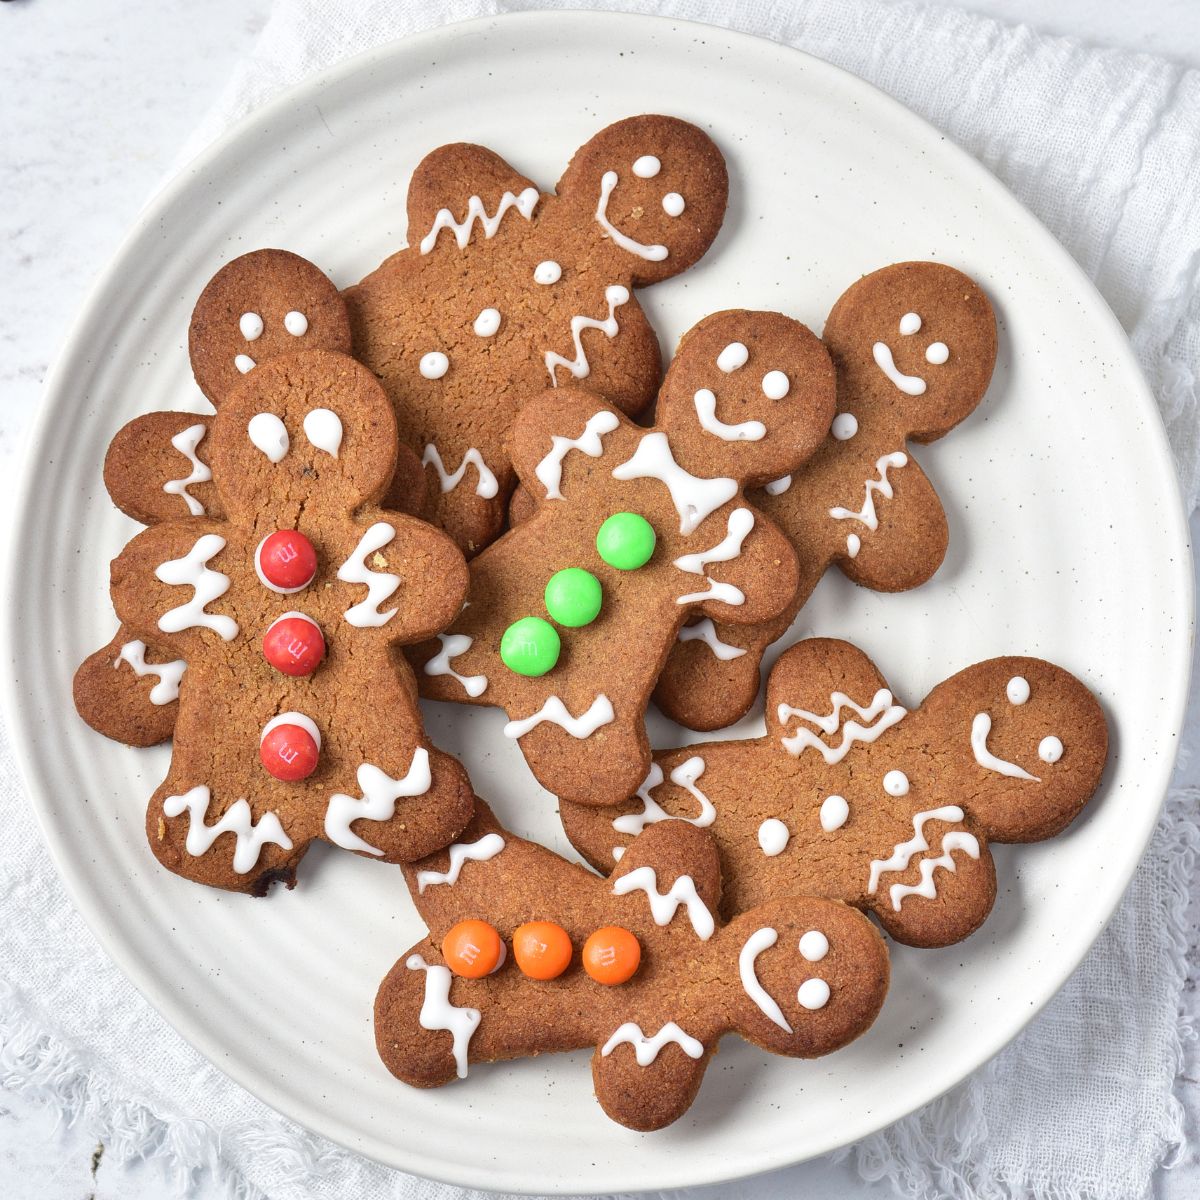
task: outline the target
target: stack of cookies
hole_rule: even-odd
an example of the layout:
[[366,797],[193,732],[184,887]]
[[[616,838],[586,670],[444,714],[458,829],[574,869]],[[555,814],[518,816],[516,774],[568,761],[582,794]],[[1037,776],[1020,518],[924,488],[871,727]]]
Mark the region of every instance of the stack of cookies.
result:
[[[754,708],[765,648],[783,636],[829,565],[877,592],[905,591],[931,578],[946,553],[949,525],[936,493],[908,446],[945,436],[983,400],[996,358],[995,316],[980,286],[941,262],[885,264],[832,300],[821,338],[783,313],[731,309],[707,316],[683,337],[667,369],[635,292],[688,269],[708,251],[722,225],[729,181],[721,151],[700,129],[668,116],[636,116],[603,130],[579,149],[551,194],[478,145],[443,146],[418,165],[408,191],[409,244],[344,292],[308,261],[284,250],[260,250],[224,264],[198,298],[188,335],[192,371],[215,414],[148,413],[116,432],[103,469],[117,507],[146,526],[112,563],[111,596],[121,628],[75,674],[76,707],[97,732],[138,747],[174,739],[170,770],[147,806],[146,837],[161,866],[194,882],[262,897],[276,881],[295,886],[300,861],[315,838],[399,867],[430,935],[400,955],[375,997],[376,1046],[387,1069],[409,1085],[434,1086],[467,1076],[470,1063],[590,1047],[597,1099],[616,1122],[656,1130],[685,1112],[723,1033],[733,1031],[771,1053],[806,1058],[831,1053],[868,1029],[886,998],[890,938],[915,947],[947,946],[979,928],[997,894],[989,842],[1039,841],[1067,827],[1096,789],[1108,749],[1104,714],[1087,688],[1064,670],[1034,658],[1002,658],[967,667],[909,709],[866,655],[847,642],[812,638],[785,648],[766,681],[764,737],[652,748],[645,727],[649,703],[690,730],[719,730]],[[595,872],[502,828],[457,761],[429,741],[417,697],[503,708],[532,777],[557,798],[565,832]]]

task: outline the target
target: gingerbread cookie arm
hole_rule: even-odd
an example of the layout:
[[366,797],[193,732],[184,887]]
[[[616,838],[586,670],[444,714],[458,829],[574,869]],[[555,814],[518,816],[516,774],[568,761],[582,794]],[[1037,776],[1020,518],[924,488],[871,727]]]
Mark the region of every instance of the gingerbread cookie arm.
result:
[[114,504],[127,515],[144,524],[204,516],[220,519],[224,514],[208,461],[209,440],[207,436],[211,417],[187,413],[155,412],[136,417],[119,430],[108,447],[104,465],[104,483]]

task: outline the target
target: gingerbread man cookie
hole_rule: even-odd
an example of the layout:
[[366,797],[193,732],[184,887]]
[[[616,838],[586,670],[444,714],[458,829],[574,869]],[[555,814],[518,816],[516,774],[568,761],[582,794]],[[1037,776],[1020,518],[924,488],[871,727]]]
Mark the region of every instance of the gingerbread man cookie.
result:
[[150,802],[145,826],[153,852],[171,871],[214,886],[261,895],[274,880],[293,882],[297,864],[314,838],[390,862],[414,860],[449,842],[472,815],[472,791],[458,762],[432,748],[424,736],[411,674],[394,647],[429,636],[450,621],[461,605],[468,579],[464,560],[447,536],[414,518],[373,507],[393,477],[397,441],[392,405],[370,372],[345,355],[317,349],[259,364],[224,400],[208,427],[213,475],[224,519],[200,516],[155,524],[134,538],[112,565],[112,598],[119,617],[134,637],[159,645],[188,664],[182,683],[170,771]]
[[714,241],[724,215],[728,185],[724,159],[710,139],[695,126],[670,117],[647,115],[626,119],[603,130],[577,151],[554,192],[546,195],[489,149],[458,143],[435,150],[416,167],[408,192],[409,245],[347,292],[357,356],[377,374],[395,403],[402,437],[425,458],[438,522],[471,555],[499,533],[515,478],[505,442],[509,427],[525,399],[545,388],[584,381],[624,413],[637,413],[652,400],[661,375],[658,345],[633,290],[670,278],[694,264]]
[[[316,266],[291,252],[269,249],[246,254],[223,266],[204,289],[193,312],[189,332],[190,361],[198,384],[215,409],[257,364],[308,349],[349,352],[351,337],[344,303],[334,285]],[[225,514],[209,458],[211,416],[176,412],[153,412],[134,418],[117,433],[105,457],[104,480],[112,500],[122,512],[145,525],[205,516],[222,520]],[[127,744],[145,747],[169,739],[175,724],[179,683],[187,664],[165,652],[156,640],[148,644],[121,627],[110,642],[85,660],[75,674],[73,689],[77,711],[95,730]],[[422,465],[414,453],[402,445],[390,494],[398,510],[420,516],[427,504]]]
[[[504,733],[517,739],[538,781],[558,796],[592,804],[616,804],[633,793],[651,763],[643,716],[652,689],[683,619],[692,611],[725,622],[762,622],[786,607],[795,592],[798,565],[786,537],[745,499],[741,488],[795,469],[823,438],[833,411],[833,370],[820,341],[800,324],[775,313],[732,311],[708,317],[685,335],[659,395],[657,427],[636,427],[615,408],[579,388],[559,387],[527,402],[513,427],[510,448],[513,465],[538,505],[533,515],[471,561],[470,604],[438,642],[414,652],[423,696],[504,707],[511,718]],[[748,356],[760,366],[754,372],[730,366]]]
[[830,1053],[862,1034],[876,1017],[886,994],[890,970],[885,944],[868,920],[846,905],[803,895],[771,899],[724,925],[716,915],[722,876],[711,836],[680,821],[647,828],[607,880],[501,828],[485,805],[477,802],[477,814],[457,845],[403,871],[430,934],[401,957],[381,985],[375,1004],[376,1043],[390,1072],[413,1086],[438,1086],[467,1075],[468,1064],[591,1047],[595,1096],[611,1118],[635,1130],[656,1130],[677,1119],[691,1105],[721,1035],[730,1030],[772,1053],[808,1059]]
[[1032,842],[1056,835],[1074,819],[1098,786],[1108,747],[1104,714],[1092,694],[1068,672],[1036,658],[997,658],[968,668],[942,683],[913,712],[900,705],[867,655],[844,641],[812,638],[782,654],[767,680],[767,735],[752,740],[713,742],[659,752],[635,800],[607,812],[578,804],[562,805],[563,824],[574,845],[599,869],[608,871],[641,829],[672,817],[712,829],[721,850],[726,910],[735,913],[777,895],[801,892],[837,899],[874,914],[895,940],[918,946],[944,946],[970,935],[985,919],[996,895],[995,871],[987,842]]
[[905,591],[926,582],[942,563],[948,543],[948,521],[934,487],[908,449],[909,440],[926,444],[946,434],[976,408],[986,392],[996,357],[996,324],[989,300],[974,282],[953,268],[928,261],[884,267],[853,284],[832,308],[822,337],[837,369],[837,412],[828,438],[802,469],[769,482],[751,498],[793,540],[802,570],[793,603],[775,619],[758,627],[723,625],[708,619],[684,626],[654,695],[658,705],[669,717],[690,728],[711,731],[733,723],[749,711],[758,694],[761,657],[767,646],[786,631],[829,565],[834,562],[856,584],[883,592]]

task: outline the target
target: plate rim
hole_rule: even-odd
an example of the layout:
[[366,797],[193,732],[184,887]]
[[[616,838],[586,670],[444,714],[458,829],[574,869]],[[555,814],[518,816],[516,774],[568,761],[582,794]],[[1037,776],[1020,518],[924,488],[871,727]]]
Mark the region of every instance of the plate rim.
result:
[[[19,568],[22,546],[33,530],[38,470],[55,423],[69,414],[71,365],[85,353],[82,333],[96,318],[131,253],[193,182],[258,126],[269,125],[294,106],[381,64],[423,54],[447,41],[502,26],[655,26],[666,33],[683,29],[730,41],[746,53],[801,57],[803,70],[832,78],[901,125],[908,136],[935,140],[961,175],[1019,215],[1060,279],[1065,277],[1091,305],[1090,319],[1108,326],[1132,396],[1153,419],[1144,422],[1146,444],[1170,481],[1166,488],[1175,499],[1166,516],[1166,537],[1180,548],[1174,568],[1182,650],[1161,721],[1163,746],[1153,780],[1139,785],[1153,799],[1132,853],[1107,882],[1105,919],[1081,951],[1061,958],[1050,989],[1024,1011],[1019,1025],[967,1056],[970,1061],[949,1083],[914,1102],[881,1108],[855,1132],[853,1141],[869,1136],[938,1098],[987,1063],[1028,1026],[1076,970],[1115,913],[1157,827],[1177,755],[1189,690],[1196,603],[1189,528],[1180,480],[1159,409],[1124,330],[1102,294],[1069,252],[996,176],[953,139],[880,88],[845,69],[786,43],[718,25],[655,14],[593,10],[529,10],[479,17],[437,26],[364,50],[304,78],[241,117],[184,164],[146,202],[89,289],[48,370],[37,411],[23,444],[0,600],[0,639],[10,663],[16,663],[21,640]],[[137,952],[129,949],[88,898],[91,894],[70,868],[71,839],[57,830],[43,795],[52,789],[33,750],[36,732],[25,716],[16,670],[5,673],[0,690],[15,761],[44,842],[70,899],[103,950],[158,1013],[209,1064],[276,1113],[312,1133],[392,1169],[464,1187],[494,1187],[495,1175],[482,1166],[414,1158],[412,1144],[375,1137],[378,1153],[311,1121],[311,1114],[284,1089],[221,1056],[219,1042],[201,1021],[183,1029],[174,1019],[182,1013]],[[675,1159],[676,1179],[641,1183],[634,1190],[727,1183],[808,1161],[823,1151],[796,1156],[785,1149],[748,1169],[697,1172]],[[573,1194],[565,1182],[508,1181],[503,1186],[518,1193]],[[630,1190],[626,1180],[601,1179],[600,1190]]]

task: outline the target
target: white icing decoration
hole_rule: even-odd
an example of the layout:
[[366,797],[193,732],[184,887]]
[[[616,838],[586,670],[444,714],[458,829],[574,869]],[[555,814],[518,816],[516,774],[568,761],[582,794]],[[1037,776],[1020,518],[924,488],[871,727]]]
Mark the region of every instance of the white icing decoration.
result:
[[[930,819],[949,823],[960,821],[964,818],[963,810],[954,804],[914,814],[913,821],[914,837],[906,842],[895,844],[891,858],[872,861],[867,892],[874,895],[882,875],[906,870],[914,855],[927,851],[930,847],[924,833],[924,826]],[[902,902],[908,895],[917,894],[931,899],[936,897],[936,889],[932,879],[939,866],[954,872],[955,865],[951,855],[952,850],[961,850],[977,860],[980,853],[977,839],[969,833],[960,830],[947,832],[941,843],[942,854],[938,858],[921,860],[920,869],[920,883],[914,886],[896,884],[889,890],[893,911],[900,911]]]
[[704,641],[718,661],[729,661],[745,654],[747,650],[724,642],[719,639],[712,619],[707,617],[693,625],[682,625],[677,639],[682,642],[697,640]]
[[396,799],[425,795],[432,783],[428,751],[421,746],[414,751],[410,766],[404,777],[398,780],[391,777],[378,767],[369,763],[360,764],[356,774],[362,797],[357,798],[338,792],[330,797],[324,821],[324,833],[330,841],[344,848],[380,856],[383,852],[369,844],[350,829],[352,822],[361,819],[382,822],[391,820],[395,814]]
[[187,491],[190,485],[210,481],[212,477],[211,469],[197,457],[196,450],[208,427],[203,423],[198,423],[183,430],[171,439],[171,445],[190,461],[191,471],[187,477],[163,483],[163,492],[184,498],[191,516],[202,516],[205,512],[204,505]]
[[777,818],[768,818],[761,823],[758,830],[758,843],[764,855],[771,857],[779,855],[786,847],[790,838],[790,833],[785,823]]
[[793,479],[792,475],[788,474],[766,484],[764,489],[768,495],[777,496],[788,491],[792,485]]
[[[842,507],[834,507],[829,510],[829,515],[836,520],[856,520],[872,531],[876,531],[879,524],[875,506],[875,491],[886,499],[892,499],[894,495],[893,485],[888,477],[889,468],[900,469],[908,463],[908,456],[904,453],[898,451],[883,455],[875,463],[879,478],[867,480],[865,484],[865,500],[862,510],[856,511]],[[848,540],[848,550],[851,557],[856,556],[858,546],[852,549]],[[851,535],[860,546],[862,541],[855,535]]]
[[715,933],[715,921],[710,911],[698,894],[692,876],[684,874],[677,877],[669,890],[664,893],[658,891],[656,870],[650,866],[642,866],[613,881],[613,894],[620,896],[639,890],[645,892],[653,920],[660,926],[668,926],[681,904],[685,907],[688,917],[697,936],[705,942]]
[[501,314],[497,309],[489,307],[481,310],[475,320],[473,327],[475,333],[481,337],[492,337],[498,332],[501,321]]
[[168,561],[156,568],[155,575],[161,582],[176,586],[191,586],[194,590],[192,598],[184,604],[170,610],[159,618],[158,626],[163,632],[172,633],[195,627],[209,628],[227,642],[238,636],[238,623],[231,616],[205,612],[205,606],[225,594],[230,585],[229,577],[207,566],[208,561],[225,548],[226,540],[215,534],[205,534],[198,539],[189,553],[183,558]]
[[661,169],[661,162],[655,155],[641,155],[634,163],[632,169],[634,174],[640,178],[647,179],[657,176]]
[[380,520],[364,532],[356,548],[336,572],[339,581],[366,586],[368,591],[367,597],[344,612],[345,621],[358,628],[383,626],[394,616],[398,609],[394,607],[386,612],[379,612],[379,606],[394,594],[401,582],[397,575],[369,569],[366,564],[367,558],[392,541],[395,536],[394,526]]
[[573,717],[559,697],[551,695],[537,712],[525,718],[507,721],[503,731],[506,737],[518,739],[540,724],[547,721],[560,726],[570,735],[578,739],[587,738],[599,728],[614,721],[614,713],[610,700],[603,694],[598,694],[585,712],[578,717]]
[[897,389],[910,396],[922,395],[926,389],[926,381],[918,376],[905,375],[899,371],[895,364],[891,349],[885,342],[875,342],[872,348],[873,356],[877,365]]
[[[828,764],[832,765],[842,760],[856,742],[873,742],[887,729],[894,725],[906,715],[907,710],[893,703],[893,696],[887,688],[881,688],[876,693],[870,705],[864,709],[842,692],[832,692],[830,699],[832,711],[825,716],[782,704],[778,706],[777,714],[780,725],[796,717],[811,723],[827,735],[833,735],[841,726],[842,740],[838,746],[829,746],[810,730],[799,727],[793,735],[781,739],[783,746],[797,758],[807,748],[816,748]],[[862,720],[876,723],[865,727],[852,718],[841,725],[841,712],[843,708],[852,709]]]
[[848,818],[849,814],[849,805],[842,795],[832,794],[823,801],[820,809],[819,816],[820,823],[824,832],[831,833],[842,827]]
[[552,435],[550,452],[540,461],[535,469],[535,475],[545,488],[548,500],[562,498],[561,490],[562,464],[565,457],[572,450],[577,450],[592,458],[600,457],[603,453],[602,435],[616,430],[621,422],[614,412],[603,410],[589,418],[580,437],[572,439],[557,435]]
[[971,730],[971,746],[976,762],[985,769],[1007,777],[1039,782],[1039,778],[1032,775],[1016,764],[998,758],[988,750],[987,741],[992,725],[990,714],[980,712],[974,717]]
[[303,422],[303,428],[306,438],[314,447],[327,453],[337,459],[344,432],[342,423],[338,415],[328,408],[320,407],[307,412]]
[[759,955],[776,944],[779,936],[774,928],[766,927],[757,930],[749,937],[741,949],[738,962],[741,983],[746,994],[770,1020],[789,1034],[793,1032],[780,1007],[758,980],[755,965]]
[[925,357],[928,362],[934,365],[941,365],[948,361],[949,355],[949,349],[943,342],[934,342],[928,346],[925,353]]
[[707,564],[715,562],[728,562],[739,556],[745,539],[753,529],[755,522],[753,512],[747,508],[739,507],[729,513],[727,523],[727,533],[721,542],[707,550],[684,555],[674,560],[674,566],[687,573],[703,575]]
[[716,396],[710,389],[702,388],[694,392],[694,404],[701,429],[726,441],[759,441],[768,433],[766,427],[761,421],[751,420],[735,424],[727,424],[715,416]]
[[481,1013],[477,1009],[452,1005],[449,998],[453,976],[448,968],[440,964],[430,965],[418,954],[411,954],[405,962],[408,970],[422,970],[426,972],[424,997],[419,1019],[420,1026],[429,1031],[446,1031],[452,1034],[452,1050],[458,1078],[466,1078],[468,1071],[468,1052],[470,1040],[481,1021]]
[[612,470],[613,477],[622,481],[644,478],[656,478],[667,487],[680,518],[680,534],[690,535],[703,520],[737,494],[739,484],[732,478],[697,478],[676,463],[665,432],[657,431],[643,435],[633,456]]
[[899,324],[899,332],[905,336],[910,336],[920,331],[922,327],[922,319],[916,312],[910,312],[901,317]]
[[284,327],[289,334],[295,337],[301,337],[307,333],[309,326],[308,320],[305,314],[295,309],[287,313],[284,318]]
[[474,642],[468,634],[439,634],[438,638],[441,644],[441,650],[425,663],[423,672],[428,676],[436,676],[447,675],[455,679],[463,688],[467,695],[474,698],[482,695],[488,686],[488,679],[486,675],[464,676],[454,671],[450,665],[450,660],[466,652]]
[[205,825],[205,819],[211,798],[208,786],[199,785],[182,794],[166,797],[163,802],[163,813],[169,817],[176,817],[187,811],[190,820],[185,843],[186,850],[193,857],[202,856],[210,850],[220,835],[232,832],[236,839],[231,868],[238,874],[246,874],[255,866],[266,843],[274,844],[291,851],[293,845],[274,812],[267,812],[256,825],[246,798],[239,799],[226,810],[214,825]]
[[256,367],[256,361],[244,353],[240,353],[236,355],[234,360],[235,366],[240,373],[247,374]]
[[277,464],[286,456],[290,447],[289,435],[284,423],[277,415],[270,413],[258,413],[250,419],[247,428],[247,433],[252,444],[267,457],[270,462]]
[[617,172],[609,170],[603,174],[595,218],[615,244],[630,253],[649,261],[656,262],[666,259],[669,253],[667,247],[662,245],[647,245],[640,243],[623,233],[608,219],[607,210],[609,199],[618,182]]
[[629,301],[630,294],[627,288],[621,285],[610,285],[604,290],[608,312],[604,320],[580,314],[571,317],[570,326],[575,355],[574,359],[568,359],[553,351],[545,351],[544,361],[554,387],[558,386],[556,371],[559,366],[566,368],[576,380],[590,375],[590,365],[581,340],[583,330],[596,329],[601,331],[610,339],[616,336],[619,331],[619,324],[615,315],[616,309]]
[[842,412],[835,416],[831,425],[831,432],[835,439],[842,441],[848,440],[856,435],[859,427],[857,419],[852,413]]
[[639,1066],[645,1067],[654,1062],[663,1046],[668,1043],[677,1044],[691,1059],[700,1059],[704,1051],[702,1043],[688,1034],[674,1021],[666,1023],[653,1037],[648,1037],[636,1022],[627,1022],[621,1025],[603,1046],[600,1056],[607,1057],[619,1044],[626,1043],[634,1046],[636,1060]]
[[422,356],[419,363],[419,372],[425,379],[436,380],[446,375],[450,365],[448,356],[440,351],[430,351]]
[[685,210],[686,206],[686,202],[682,195],[676,192],[669,192],[664,195],[662,201],[662,206],[665,213],[672,218],[678,218]]
[[704,773],[707,765],[701,756],[693,756],[671,771],[670,778],[671,782],[689,792],[700,803],[700,812],[697,817],[690,819],[690,823],[698,827],[710,826],[716,819],[716,810],[710,800],[695,784]]
[[745,596],[743,592],[732,584],[716,581],[706,576],[706,581],[709,585],[708,591],[688,593],[678,598],[677,603],[681,605],[706,602],[710,600],[735,606],[743,604],[745,600]]
[[1007,699],[1014,705],[1022,705],[1030,699],[1031,691],[1028,681],[1023,676],[1014,676],[1008,682],[1006,690]]
[[773,400],[783,399],[788,393],[790,389],[790,380],[784,372],[777,370],[770,370],[763,378],[761,383],[762,391],[767,398]]
[[113,664],[115,669],[123,662],[127,663],[138,677],[155,676],[159,681],[150,689],[149,698],[154,706],[163,706],[177,699],[179,695],[180,682],[186,668],[186,661],[176,660],[161,664],[148,664],[145,660],[146,644],[139,639],[123,644]]
[[695,756],[687,760],[672,771],[670,778],[672,782],[690,792],[700,803],[700,813],[695,817],[674,816],[665,811],[649,793],[663,783],[664,778],[661,767],[656,763],[652,763],[647,776],[635,794],[643,803],[643,812],[620,815],[611,824],[616,831],[634,836],[639,835],[647,825],[666,820],[680,820],[698,827],[707,827],[715,821],[716,811],[710,800],[694,785],[703,773],[705,765],[702,758]]
[[861,548],[861,538],[855,534],[850,534],[847,538],[847,553],[850,558],[856,558]]
[[[266,535],[260,542],[255,550],[253,561],[256,573],[261,583],[268,589],[276,594],[285,595],[294,594],[307,588],[311,582],[311,578],[294,587],[281,587],[268,579],[262,569],[261,562],[261,552],[266,541],[271,535]],[[291,562],[296,556],[296,552],[289,547],[284,547],[279,554],[283,562]]]
[[902,771],[894,769],[888,771],[883,778],[883,788],[890,795],[894,797],[902,797],[908,794],[910,787],[909,779]]
[[1046,763],[1051,764],[1058,762],[1061,758],[1063,751],[1063,745],[1060,739],[1053,735],[1045,737],[1039,744],[1038,751],[1039,758]]
[[810,930],[801,936],[798,946],[799,952],[806,961],[813,962],[821,961],[827,954],[830,948],[827,936],[819,930]]
[[822,978],[812,978],[802,983],[797,993],[797,999],[800,1005],[808,1010],[819,1010],[827,1004],[831,994],[829,984]]
[[560,264],[553,260],[544,260],[536,266],[533,275],[534,281],[540,285],[551,285],[561,280],[562,270]]
[[465,861],[487,861],[498,855],[505,845],[503,837],[495,833],[490,833],[472,843],[455,843],[448,848],[449,866],[445,873],[431,870],[422,870],[417,873],[418,894],[423,894],[427,887],[445,884],[455,885],[459,878]]
[[498,482],[493,472],[488,468],[479,451],[473,447],[469,448],[463,457],[457,470],[451,474],[446,469],[436,445],[427,443],[422,459],[423,464],[433,466],[438,476],[441,490],[444,494],[456,488],[463,479],[468,464],[474,465],[478,475],[475,492],[480,498],[489,499],[496,497],[499,490]]
[[749,354],[747,347],[743,343],[735,341],[729,344],[721,351],[716,360],[716,364],[723,373],[731,373],[745,365],[748,360]]
[[449,210],[443,207],[436,215],[430,230],[420,243],[421,255],[428,254],[434,247],[442,228],[451,228],[459,249],[465,249],[469,242],[474,224],[478,221],[488,240],[495,235],[506,212],[514,207],[524,219],[530,220],[539,198],[538,190],[532,186],[525,189],[518,195],[506,191],[501,198],[493,215],[487,215],[482,199],[477,195],[469,197],[466,215],[460,224]]
[[253,341],[258,339],[264,331],[264,322],[259,314],[252,312],[246,312],[239,318],[239,329],[242,336],[246,341]]
[[319,751],[322,745],[321,733],[313,720],[304,714],[293,711],[288,711],[280,714],[270,720],[263,728],[260,735],[260,745],[273,730],[283,725],[293,725],[299,727],[309,734]]

